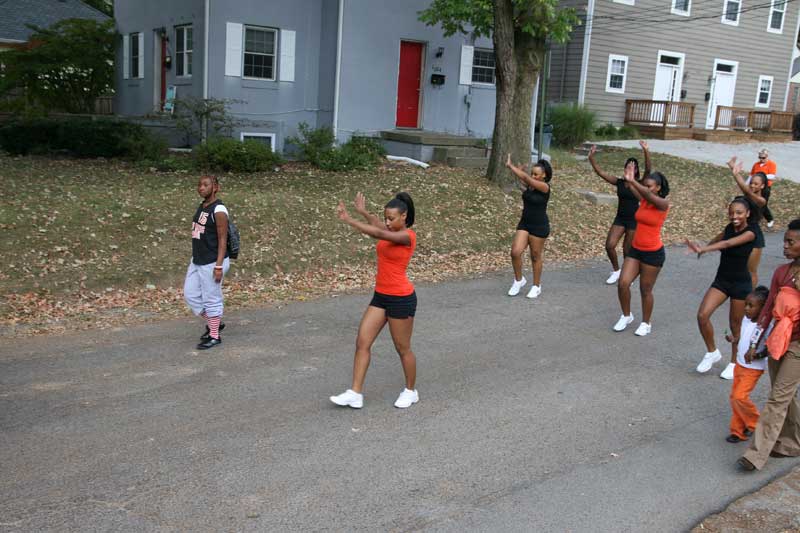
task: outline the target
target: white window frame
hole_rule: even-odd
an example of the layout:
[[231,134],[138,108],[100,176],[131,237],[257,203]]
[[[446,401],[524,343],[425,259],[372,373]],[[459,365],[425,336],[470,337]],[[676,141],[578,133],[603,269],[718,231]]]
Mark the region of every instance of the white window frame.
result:
[[[191,78],[192,76],[191,68],[186,67],[191,63],[187,62],[187,57],[193,57],[193,47],[194,41],[193,26],[190,24],[175,26],[175,37],[176,41],[175,46],[175,67],[176,77],[183,78]],[[182,54],[183,56],[183,74],[178,74],[178,68],[179,62],[177,57]],[[187,29],[191,31],[192,35],[192,48],[187,48]],[[181,45],[183,46],[183,51],[178,52],[178,44],[179,40],[178,35],[180,29],[183,33],[183,37]],[[191,64],[193,65],[193,60]]]
[[[758,79],[758,82],[756,90],[755,107],[758,108],[769,108],[771,103],[771,97],[774,86],[774,76],[760,75]],[[770,83],[767,101],[766,103],[760,103],[760,98],[762,81],[769,81]]]
[[[626,82],[629,69],[629,60],[628,56],[609,54],[607,69],[607,75],[605,89],[607,93],[624,94],[625,92]],[[612,74],[612,65],[614,60],[620,61],[624,61],[625,65],[623,74],[622,75],[622,87],[620,88],[611,87],[610,82]]]
[[635,4],[635,0],[612,0],[613,3],[623,4],[625,5],[634,6]]
[[[475,47],[473,50],[473,57],[471,69],[471,85],[482,86],[486,86],[493,87],[496,85],[496,57],[495,53],[493,49],[483,48],[479,48]],[[488,52],[492,54],[495,59],[495,67],[491,70],[493,70],[493,77],[495,81],[494,83],[479,81],[475,81],[474,77],[475,69],[487,69],[490,67],[475,65],[475,55],[479,52]]]
[[[269,138],[272,152],[274,153],[276,148],[275,146],[276,142],[276,133],[246,132],[240,132],[240,141],[243,142],[248,138],[254,137],[259,138]],[[261,79],[260,77],[255,79]]]
[[675,15],[682,16],[690,16],[691,10],[691,0],[688,0],[687,10],[684,11],[676,8],[677,0],[672,0],[671,13]]
[[[127,35],[130,43],[128,63],[128,75],[129,79],[141,79],[144,73],[140,71],[140,60],[144,50],[140,49],[141,40],[140,38],[141,32],[133,32]],[[133,55],[134,40],[136,48],[137,55]],[[136,75],[134,75],[134,65],[136,65]]]
[[[278,29],[274,28],[250,25],[244,25],[242,31],[242,79],[265,81],[277,81],[278,68],[279,44],[279,33]],[[270,32],[274,33],[273,67],[272,78],[267,78],[248,76],[244,75],[245,67],[245,56],[248,52],[246,50],[246,40],[247,30]],[[255,53],[258,55],[268,55],[270,54],[265,54]]]
[[[723,5],[723,10],[721,20],[722,23],[727,25],[738,26],[740,20],[743,7],[743,0],[724,0]],[[726,16],[728,4],[733,1],[739,2],[739,6],[736,19],[735,21],[727,20]]]
[[[787,9],[786,8],[786,0],[772,0],[770,9],[769,14],[767,26],[767,32],[772,33],[779,34],[783,34],[783,27],[785,22]],[[774,12],[782,12],[781,25],[779,29],[772,28],[772,18]],[[783,8],[782,10],[778,10],[775,8],[776,4],[780,4]]]

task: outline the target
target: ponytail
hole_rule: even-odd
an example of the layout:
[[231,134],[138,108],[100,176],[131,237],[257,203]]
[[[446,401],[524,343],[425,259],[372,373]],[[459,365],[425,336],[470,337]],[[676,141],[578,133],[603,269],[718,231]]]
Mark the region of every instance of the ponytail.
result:
[[654,180],[660,187],[658,194],[661,198],[666,198],[670,192],[670,188],[666,177],[661,172],[657,171],[652,171],[647,177]]
[[400,192],[391,200],[385,205],[385,208],[396,208],[402,213],[406,213],[406,227],[410,228],[413,225],[415,217],[415,211],[413,201],[409,194],[405,192]]
[[755,224],[759,223],[762,217],[761,208],[756,205],[752,200],[745,196],[736,196],[731,202],[731,204],[738,203],[746,207],[750,212],[747,221],[750,224]]
[[550,162],[544,159],[539,159],[535,165],[542,169],[545,176],[544,182],[548,184],[551,180],[553,175],[553,170]]

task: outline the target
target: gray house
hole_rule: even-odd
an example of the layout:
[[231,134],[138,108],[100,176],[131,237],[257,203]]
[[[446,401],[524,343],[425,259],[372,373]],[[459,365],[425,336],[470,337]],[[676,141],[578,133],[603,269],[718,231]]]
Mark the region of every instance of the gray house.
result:
[[468,137],[490,137],[493,129],[495,99],[494,57],[491,40],[456,36],[444,38],[439,27],[428,27],[418,21],[418,12],[429,5],[429,0],[170,0],[116,0],[115,14],[122,41],[118,57],[117,99],[114,108],[122,115],[140,116],[161,112],[169,89],[174,88],[177,98],[191,96],[242,101],[232,106],[233,113],[248,124],[235,133],[239,138],[256,137],[270,143],[274,149],[281,152],[286,137],[296,134],[298,123],[305,122],[314,127],[331,126],[341,141],[356,133],[374,135],[382,131],[402,129],[447,133]]
[[796,3],[783,0],[768,0],[749,4],[740,0],[565,0],[582,14],[585,24],[574,32],[572,40],[565,46],[554,46],[547,92],[550,102],[578,102],[595,111],[600,121],[620,125],[624,123],[657,124],[688,134],[690,129],[734,128],[739,125],[755,128],[759,125],[746,123],[746,110],[755,111],[757,117],[788,118],[777,112],[787,110],[792,63],[800,20]]

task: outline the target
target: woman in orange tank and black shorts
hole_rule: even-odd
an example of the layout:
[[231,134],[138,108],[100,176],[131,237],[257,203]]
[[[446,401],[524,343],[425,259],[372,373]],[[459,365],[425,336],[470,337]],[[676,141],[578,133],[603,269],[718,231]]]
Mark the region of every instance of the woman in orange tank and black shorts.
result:
[[329,399],[337,405],[358,408],[363,406],[363,386],[371,355],[371,347],[384,326],[388,323],[393,342],[400,357],[405,376],[405,386],[394,405],[399,408],[406,408],[418,402],[419,396],[415,388],[416,370],[416,360],[410,344],[417,302],[414,286],[408,279],[406,271],[416,245],[416,233],[410,229],[414,222],[415,211],[412,199],[407,193],[401,192],[386,204],[384,211],[384,220],[366,210],[366,202],[363,193],[358,193],[354,203],[355,209],[367,222],[362,222],[351,218],[341,200],[337,209],[339,218],[362,233],[378,240],[377,247],[377,270],[375,291],[372,299],[361,320],[357,338],[351,389]]
[[633,167],[626,167],[623,178],[633,194],[639,199],[640,203],[635,215],[637,225],[631,248],[623,263],[621,275],[618,284],[618,295],[622,311],[622,315],[613,327],[614,331],[623,331],[634,319],[630,306],[630,287],[635,278],[640,276],[640,289],[642,301],[643,320],[635,332],[639,336],[648,335],[651,331],[651,317],[654,304],[653,289],[659,273],[665,261],[665,252],[661,237],[661,231],[670,207],[669,201],[665,198],[669,192],[669,186],[666,177],[659,172],[654,172],[644,177],[640,183],[635,180]]

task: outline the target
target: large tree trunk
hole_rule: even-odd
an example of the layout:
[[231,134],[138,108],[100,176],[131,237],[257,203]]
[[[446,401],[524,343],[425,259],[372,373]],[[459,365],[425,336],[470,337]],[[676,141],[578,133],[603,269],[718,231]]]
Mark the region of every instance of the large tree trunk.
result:
[[496,108],[491,153],[486,177],[506,190],[513,190],[517,181],[505,166],[506,157],[509,153],[516,164],[526,163],[530,162],[531,144],[531,114],[534,91],[544,55],[544,43],[515,28],[512,0],[495,0],[494,5],[494,30],[493,37],[496,60]]

